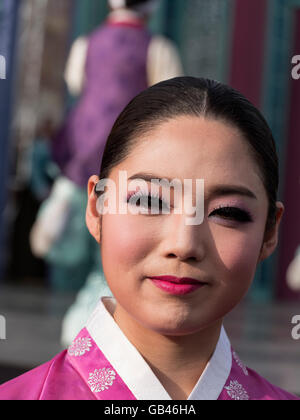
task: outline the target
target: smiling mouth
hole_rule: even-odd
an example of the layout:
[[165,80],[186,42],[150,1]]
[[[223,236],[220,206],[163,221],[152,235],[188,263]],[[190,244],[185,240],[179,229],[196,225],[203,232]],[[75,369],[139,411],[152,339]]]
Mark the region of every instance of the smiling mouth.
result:
[[156,276],[154,277],[148,277],[152,280],[155,280],[162,281],[179,285],[204,285],[208,283],[206,283],[194,278],[184,277],[185,278],[180,278],[173,276]]
[[165,293],[170,295],[177,296],[183,296],[191,294],[202,288],[207,285],[207,283],[203,283],[198,280],[191,278],[179,278],[171,276],[161,276],[157,277],[148,277],[154,285]]

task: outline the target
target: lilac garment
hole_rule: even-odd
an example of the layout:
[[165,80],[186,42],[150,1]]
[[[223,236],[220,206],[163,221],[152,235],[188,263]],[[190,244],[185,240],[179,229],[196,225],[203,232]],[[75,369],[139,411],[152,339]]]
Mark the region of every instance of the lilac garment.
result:
[[[0,400],[171,400],[171,398],[144,359],[123,333],[115,322],[113,318],[100,303],[84,329],[79,334],[69,348],[58,355],[51,361],[5,384],[0,387]],[[223,329],[214,354],[189,397],[188,400],[300,400],[293,395],[271,384],[255,372],[245,366],[231,347],[226,334]],[[111,302],[112,298],[103,298]]]
[[90,176],[99,173],[103,153],[108,136],[116,119],[128,103],[142,91],[148,87],[147,76],[147,57],[149,45],[152,37],[143,24],[115,23],[108,21],[90,35],[85,74],[85,87],[79,102],[69,114],[63,126],[53,140],[53,156],[64,175],[80,186],[85,188]]

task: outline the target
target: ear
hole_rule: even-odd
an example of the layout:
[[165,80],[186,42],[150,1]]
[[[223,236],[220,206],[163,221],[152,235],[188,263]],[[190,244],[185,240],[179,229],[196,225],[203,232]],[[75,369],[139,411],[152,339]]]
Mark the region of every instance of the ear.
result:
[[277,246],[278,242],[279,230],[280,225],[285,209],[283,203],[277,201],[276,205],[277,209],[276,216],[276,223],[274,227],[268,232],[266,232],[259,259],[258,263],[259,262],[261,262],[268,258],[275,250]]
[[94,175],[89,179],[88,184],[88,200],[86,212],[86,223],[89,231],[96,241],[100,244],[101,232],[100,233],[101,225],[101,216],[97,210],[97,200],[98,198],[95,192],[95,187],[99,181],[98,177]]

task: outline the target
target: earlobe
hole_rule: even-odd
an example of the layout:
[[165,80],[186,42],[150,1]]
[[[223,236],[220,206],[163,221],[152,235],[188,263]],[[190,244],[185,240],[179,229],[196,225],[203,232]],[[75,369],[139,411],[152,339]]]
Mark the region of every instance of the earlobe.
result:
[[284,206],[281,202],[277,202],[276,204],[277,208],[276,217],[276,222],[274,226],[270,231],[265,233],[264,241],[261,250],[259,260],[259,262],[261,262],[268,258],[268,257],[272,255],[276,248],[278,243],[279,229],[283,214],[284,214]]
[[88,200],[86,212],[86,222],[88,230],[98,243],[100,244],[101,232],[100,233],[101,225],[101,216],[97,210],[97,200],[98,198],[95,192],[95,187],[99,179],[97,176],[93,176],[89,179],[88,186]]

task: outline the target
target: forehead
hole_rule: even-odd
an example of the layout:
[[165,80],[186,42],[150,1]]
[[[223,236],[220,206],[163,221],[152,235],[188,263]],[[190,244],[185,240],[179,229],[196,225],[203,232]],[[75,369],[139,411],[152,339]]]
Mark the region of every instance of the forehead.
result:
[[264,192],[264,188],[261,178],[261,174],[251,152],[250,146],[239,130],[229,124],[219,120],[184,116],[164,122],[138,140],[127,158],[118,166],[119,170],[127,170],[129,174],[145,171],[150,171],[169,178],[186,179],[205,179],[207,183],[227,182],[232,183],[238,181],[255,189],[258,194]]

